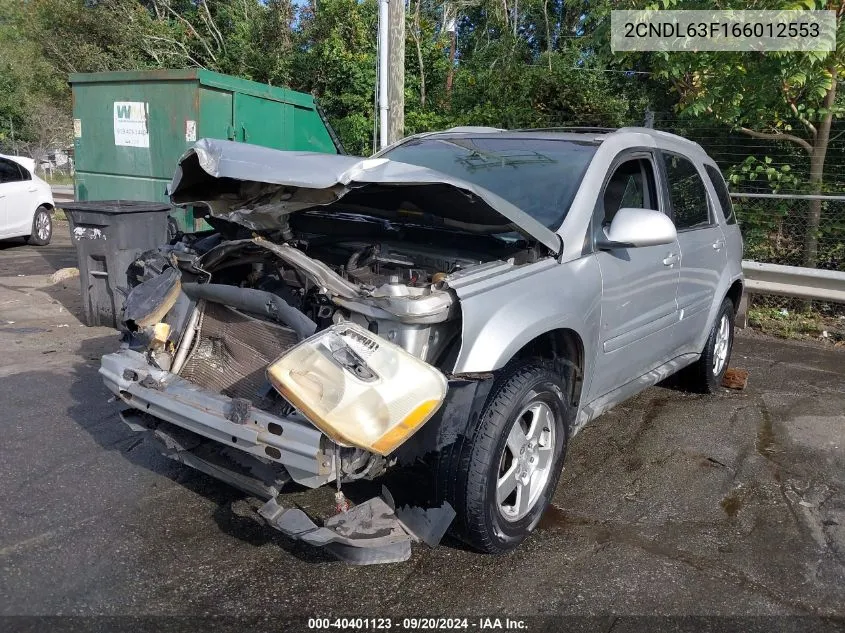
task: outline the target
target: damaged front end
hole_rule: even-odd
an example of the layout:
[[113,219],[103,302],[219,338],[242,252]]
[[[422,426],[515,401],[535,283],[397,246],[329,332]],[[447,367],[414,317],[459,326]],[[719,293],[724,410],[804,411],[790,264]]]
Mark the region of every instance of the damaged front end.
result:
[[[267,500],[259,514],[284,534],[328,549],[351,563],[384,562],[408,558],[411,539],[436,544],[454,515],[448,504],[396,509],[388,494],[366,502],[317,525],[300,510],[280,507],[276,498],[289,480],[310,487],[375,478],[399,461],[406,463],[435,450],[446,435],[466,423],[475,404],[466,387],[490,381],[485,377],[448,379],[460,347],[461,309],[450,279],[491,268],[534,262],[545,247],[518,239],[505,242],[489,235],[484,227],[470,233],[458,220],[422,222],[420,205],[478,204],[485,223],[514,220],[495,213],[493,193],[460,188],[460,182],[435,182],[432,173],[417,174],[417,185],[406,172],[377,163],[390,182],[363,178],[361,163],[347,164],[348,157],[326,156],[319,160],[343,162],[343,174],[329,174],[312,164],[311,173],[323,174],[326,182],[302,181],[305,168],[294,160],[276,168],[292,172],[284,183],[257,164],[243,173],[244,160],[228,161],[226,150],[244,152],[241,144],[202,141],[182,159],[170,191],[175,202],[206,210],[211,231],[181,237],[172,244],[142,254],[127,272],[131,289],[124,306],[124,348],[103,358],[100,372],[108,388],[129,407],[121,416],[132,429],[148,434],[166,455]],[[434,417],[437,431],[419,432]]]

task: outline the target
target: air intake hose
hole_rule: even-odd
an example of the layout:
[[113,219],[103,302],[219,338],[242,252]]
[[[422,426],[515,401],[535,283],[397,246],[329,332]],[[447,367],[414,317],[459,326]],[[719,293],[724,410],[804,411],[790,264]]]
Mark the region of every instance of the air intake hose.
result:
[[264,316],[290,327],[297,335],[301,341],[315,333],[317,326],[313,321],[304,314],[291,306],[280,297],[270,292],[221,284],[182,283],[182,291],[192,299],[201,299],[226,305],[252,314]]

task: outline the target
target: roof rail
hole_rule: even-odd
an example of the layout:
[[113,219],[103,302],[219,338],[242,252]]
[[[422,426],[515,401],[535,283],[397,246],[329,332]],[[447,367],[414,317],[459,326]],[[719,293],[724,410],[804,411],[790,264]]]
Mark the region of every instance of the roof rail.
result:
[[471,133],[495,133],[508,131],[504,129],[488,126],[457,126],[444,130],[446,132]]
[[702,146],[697,142],[687,138],[667,131],[650,128],[630,126],[630,127],[619,128],[618,132],[638,133],[647,134],[653,137],[662,137],[677,142],[681,142],[695,147],[703,152],[704,150]]
[[591,126],[550,126],[552,127],[530,128],[524,128],[513,130],[511,131],[526,132],[561,131],[563,132],[586,133],[608,133],[617,131],[618,128]]

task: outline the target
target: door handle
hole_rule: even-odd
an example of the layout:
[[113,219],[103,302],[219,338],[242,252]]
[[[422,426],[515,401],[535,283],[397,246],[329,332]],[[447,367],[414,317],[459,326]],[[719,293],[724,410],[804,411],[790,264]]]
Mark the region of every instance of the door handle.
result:
[[669,253],[662,261],[663,264],[670,267],[678,263],[680,259],[676,253]]
[[26,191],[31,192],[36,192],[37,190],[37,188],[33,187],[34,188],[30,188]]
[[720,249],[724,247],[725,243],[723,240],[716,240],[712,245],[713,249],[717,251],[722,250]]

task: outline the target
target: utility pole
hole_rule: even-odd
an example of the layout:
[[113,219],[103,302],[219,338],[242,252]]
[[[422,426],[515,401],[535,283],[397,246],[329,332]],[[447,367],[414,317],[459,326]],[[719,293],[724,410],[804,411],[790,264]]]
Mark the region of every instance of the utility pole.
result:
[[379,148],[381,149],[404,136],[404,50],[405,6],[403,0],[379,0],[378,50],[379,56],[378,81],[379,139]]
[[444,4],[443,30],[449,33],[449,58],[445,89],[448,105],[451,105],[451,98],[454,74],[454,64],[456,55],[457,43],[457,9],[452,5],[448,4]]
[[392,144],[404,137],[404,105],[405,61],[405,0],[390,0],[389,7],[389,23],[388,42],[389,60],[388,93],[389,104],[388,143]]
[[379,0],[378,9],[378,91],[379,131],[379,149],[385,148],[388,144],[388,118],[389,108],[388,85],[388,63],[389,57],[388,52],[389,0]]

